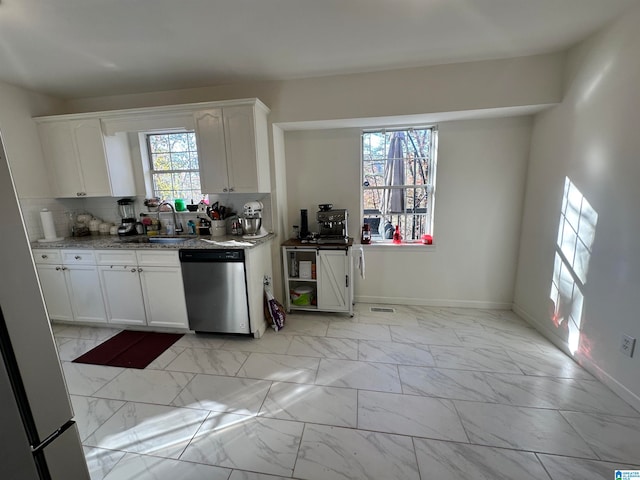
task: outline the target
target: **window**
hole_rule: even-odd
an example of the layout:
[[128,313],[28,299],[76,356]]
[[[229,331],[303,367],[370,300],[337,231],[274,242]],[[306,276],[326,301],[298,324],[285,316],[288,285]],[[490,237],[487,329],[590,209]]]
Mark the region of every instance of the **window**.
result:
[[370,225],[372,233],[372,240],[380,242],[391,241],[396,224],[398,225],[404,242],[419,241],[423,234],[432,234],[435,174],[435,158],[437,138],[437,130],[433,127],[422,127],[365,131],[362,134],[362,198],[364,222]]
[[188,203],[192,198],[196,203],[201,196],[200,176],[195,135],[194,131],[184,132],[154,133],[146,135],[153,189],[154,195],[164,200],[185,199]]

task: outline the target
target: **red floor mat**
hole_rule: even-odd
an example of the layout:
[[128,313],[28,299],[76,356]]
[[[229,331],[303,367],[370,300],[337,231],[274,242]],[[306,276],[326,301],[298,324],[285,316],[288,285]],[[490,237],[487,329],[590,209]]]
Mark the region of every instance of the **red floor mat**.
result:
[[147,366],[180,338],[183,334],[131,331],[125,330],[111,338],[76,359],[72,362],[131,368],[143,369]]

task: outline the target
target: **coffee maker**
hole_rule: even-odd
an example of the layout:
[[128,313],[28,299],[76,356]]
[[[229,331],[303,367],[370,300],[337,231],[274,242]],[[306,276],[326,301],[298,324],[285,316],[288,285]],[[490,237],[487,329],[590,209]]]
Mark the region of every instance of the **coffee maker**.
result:
[[319,231],[318,244],[344,244],[348,243],[348,236],[347,225],[348,213],[346,209],[334,209],[326,205],[320,205],[320,211],[317,212],[316,217],[319,227]]
[[134,200],[129,198],[124,198],[117,201],[118,205],[119,213],[122,218],[121,223],[118,228],[118,235],[123,236],[137,234],[134,207]]

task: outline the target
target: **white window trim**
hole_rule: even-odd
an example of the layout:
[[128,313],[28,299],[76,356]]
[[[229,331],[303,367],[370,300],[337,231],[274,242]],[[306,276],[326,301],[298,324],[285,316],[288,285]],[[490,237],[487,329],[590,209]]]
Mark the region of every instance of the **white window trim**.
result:
[[[370,128],[362,129],[360,135],[360,152],[359,156],[360,168],[360,228],[364,225],[364,177],[363,144],[362,138],[365,133],[403,131],[414,129],[432,129],[429,181],[426,187],[430,196],[428,199],[427,210],[427,225],[428,231],[433,239],[433,243],[429,245],[423,244],[420,239],[410,240],[403,240],[401,244],[394,244],[392,240],[388,239],[372,239],[370,244],[363,245],[366,249],[379,247],[392,250],[405,248],[413,246],[425,251],[435,251],[434,221],[436,189],[438,145],[438,129],[437,125],[419,125],[417,126],[388,127]],[[381,189],[390,187],[379,186],[371,189]],[[360,230],[357,232],[358,240],[360,237]]]

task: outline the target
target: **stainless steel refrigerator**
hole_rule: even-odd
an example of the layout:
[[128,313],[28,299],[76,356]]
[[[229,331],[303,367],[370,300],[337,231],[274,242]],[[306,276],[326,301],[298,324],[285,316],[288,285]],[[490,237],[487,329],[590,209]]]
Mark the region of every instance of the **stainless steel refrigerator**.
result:
[[53,479],[58,480],[89,480],[89,475],[57,352],[37,276],[20,208],[2,141],[0,137],[0,238],[0,342],[2,357],[0,364],[0,477],[9,480]]

